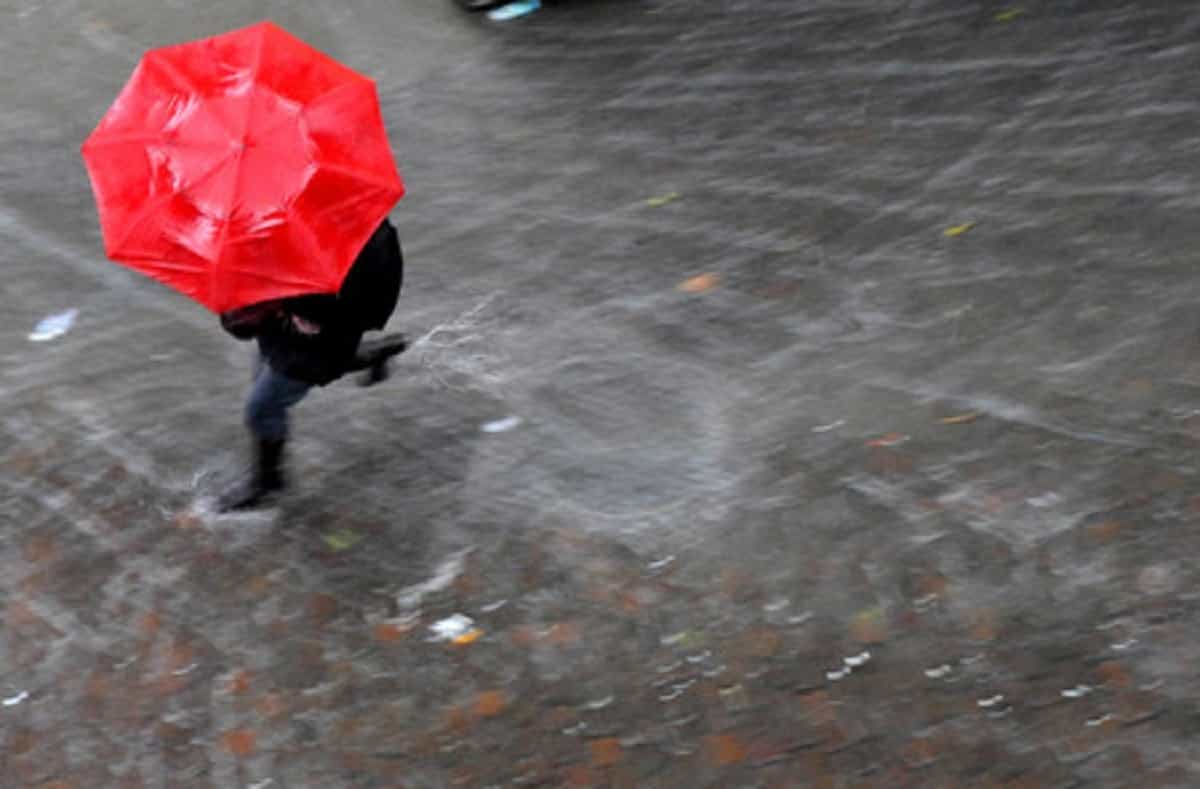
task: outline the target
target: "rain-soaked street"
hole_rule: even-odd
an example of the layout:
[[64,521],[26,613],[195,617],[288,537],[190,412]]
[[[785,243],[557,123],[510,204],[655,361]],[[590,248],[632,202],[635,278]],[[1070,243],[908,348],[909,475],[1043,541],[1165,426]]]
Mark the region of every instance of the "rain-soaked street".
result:
[[[1200,7],[1186,0],[562,0],[507,22],[464,12],[449,0],[210,0],[2,0],[0,116],[0,787],[18,789],[485,787],[1194,787],[1200,785],[1197,561],[1200,544],[1200,178]],[[268,18],[376,80],[393,148],[409,192],[392,213],[408,259],[406,288],[390,325],[416,340],[387,383],[365,390],[346,380],[317,391],[296,409],[289,493],[275,510],[214,517],[209,500],[247,453],[241,414],[252,356],[195,303],[106,260],[80,147],[145,51]]]

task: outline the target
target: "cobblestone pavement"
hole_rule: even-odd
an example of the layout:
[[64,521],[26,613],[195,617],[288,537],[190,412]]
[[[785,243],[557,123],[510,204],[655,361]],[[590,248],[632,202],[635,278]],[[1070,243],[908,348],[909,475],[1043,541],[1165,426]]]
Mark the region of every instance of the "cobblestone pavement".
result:
[[[1187,0],[643,0],[565,0],[503,24],[460,12],[449,0],[350,0],[345,3],[4,0],[0,48],[11,78],[0,83],[0,236],[4,237],[0,357],[0,780],[3,788],[599,786],[628,787],[1190,787],[1200,785],[1196,661],[1200,406],[1197,152],[1200,9]],[[104,260],[79,147],[145,48],[229,29],[266,16],[376,79],[409,194],[393,212],[409,258],[409,281],[393,326],[419,338],[389,383],[366,391],[341,382],[298,407],[291,493],[275,511],[213,518],[205,501],[244,452],[239,415],[250,359],[200,308]],[[38,320],[72,307],[80,311],[68,333],[43,343],[27,339]],[[457,614],[471,619],[444,641],[430,628]]]

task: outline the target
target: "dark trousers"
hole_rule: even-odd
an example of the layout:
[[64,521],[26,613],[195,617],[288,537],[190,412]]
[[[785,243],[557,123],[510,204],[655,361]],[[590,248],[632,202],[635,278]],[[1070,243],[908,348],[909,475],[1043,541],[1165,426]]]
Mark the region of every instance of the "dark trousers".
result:
[[302,400],[311,388],[311,384],[288,377],[274,370],[260,357],[256,365],[254,382],[245,407],[245,423],[256,438],[269,441],[282,441],[288,437],[288,409]]

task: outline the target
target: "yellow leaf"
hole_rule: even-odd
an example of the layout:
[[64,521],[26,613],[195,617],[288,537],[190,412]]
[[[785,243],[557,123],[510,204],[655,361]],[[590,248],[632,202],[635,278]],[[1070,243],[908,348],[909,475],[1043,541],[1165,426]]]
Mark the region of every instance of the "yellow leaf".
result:
[[351,548],[363,539],[362,535],[352,531],[343,529],[324,534],[323,538],[327,545],[335,552],[341,552]]
[[1024,13],[1024,8],[1014,7],[995,14],[994,19],[1000,22],[1011,22]]
[[475,642],[483,635],[483,631],[476,629],[472,629],[456,637],[452,641],[453,644],[458,645],[468,645]]
[[676,200],[682,196],[677,192],[671,192],[663,195],[652,197],[646,200],[646,205],[650,207],[660,207]]
[[971,230],[976,226],[976,222],[970,222],[950,227],[943,231],[943,235],[947,237],[957,237]]
[[878,608],[873,608],[860,612],[851,623],[851,634],[854,639],[864,644],[872,644],[881,643],[887,639],[887,630],[882,611]]
[[941,424],[950,425],[965,424],[975,421],[980,415],[976,412],[967,413],[943,418],[939,420]]

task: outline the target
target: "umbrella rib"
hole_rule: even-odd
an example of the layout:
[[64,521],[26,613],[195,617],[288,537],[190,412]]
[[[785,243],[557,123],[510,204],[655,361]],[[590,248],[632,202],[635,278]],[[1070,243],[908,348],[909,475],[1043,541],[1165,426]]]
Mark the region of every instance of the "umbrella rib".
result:
[[[232,187],[226,207],[226,214],[222,223],[216,243],[216,255],[209,271],[209,295],[212,303],[217,303],[217,291],[218,275],[222,269],[225,242],[229,227],[233,201],[239,191],[242,177],[243,152],[251,116],[256,108],[252,94],[248,103],[238,141],[242,147],[238,148],[233,164],[235,168],[232,183]],[[266,31],[264,27],[260,32],[254,61],[249,77],[251,86],[256,85],[258,81],[266,39]]]
[[321,170],[351,177],[366,185],[390,191],[394,191],[398,189],[397,183],[379,177],[372,173],[348,166],[333,164],[321,164]]
[[[141,208],[133,219],[127,223],[125,232],[119,237],[119,242],[111,246],[112,252],[118,252],[137,228],[166,203],[181,193],[169,192],[161,195],[156,199],[149,202]],[[188,186],[189,190],[211,178],[221,170],[225,163],[226,159],[221,159],[197,178],[193,179]]]

